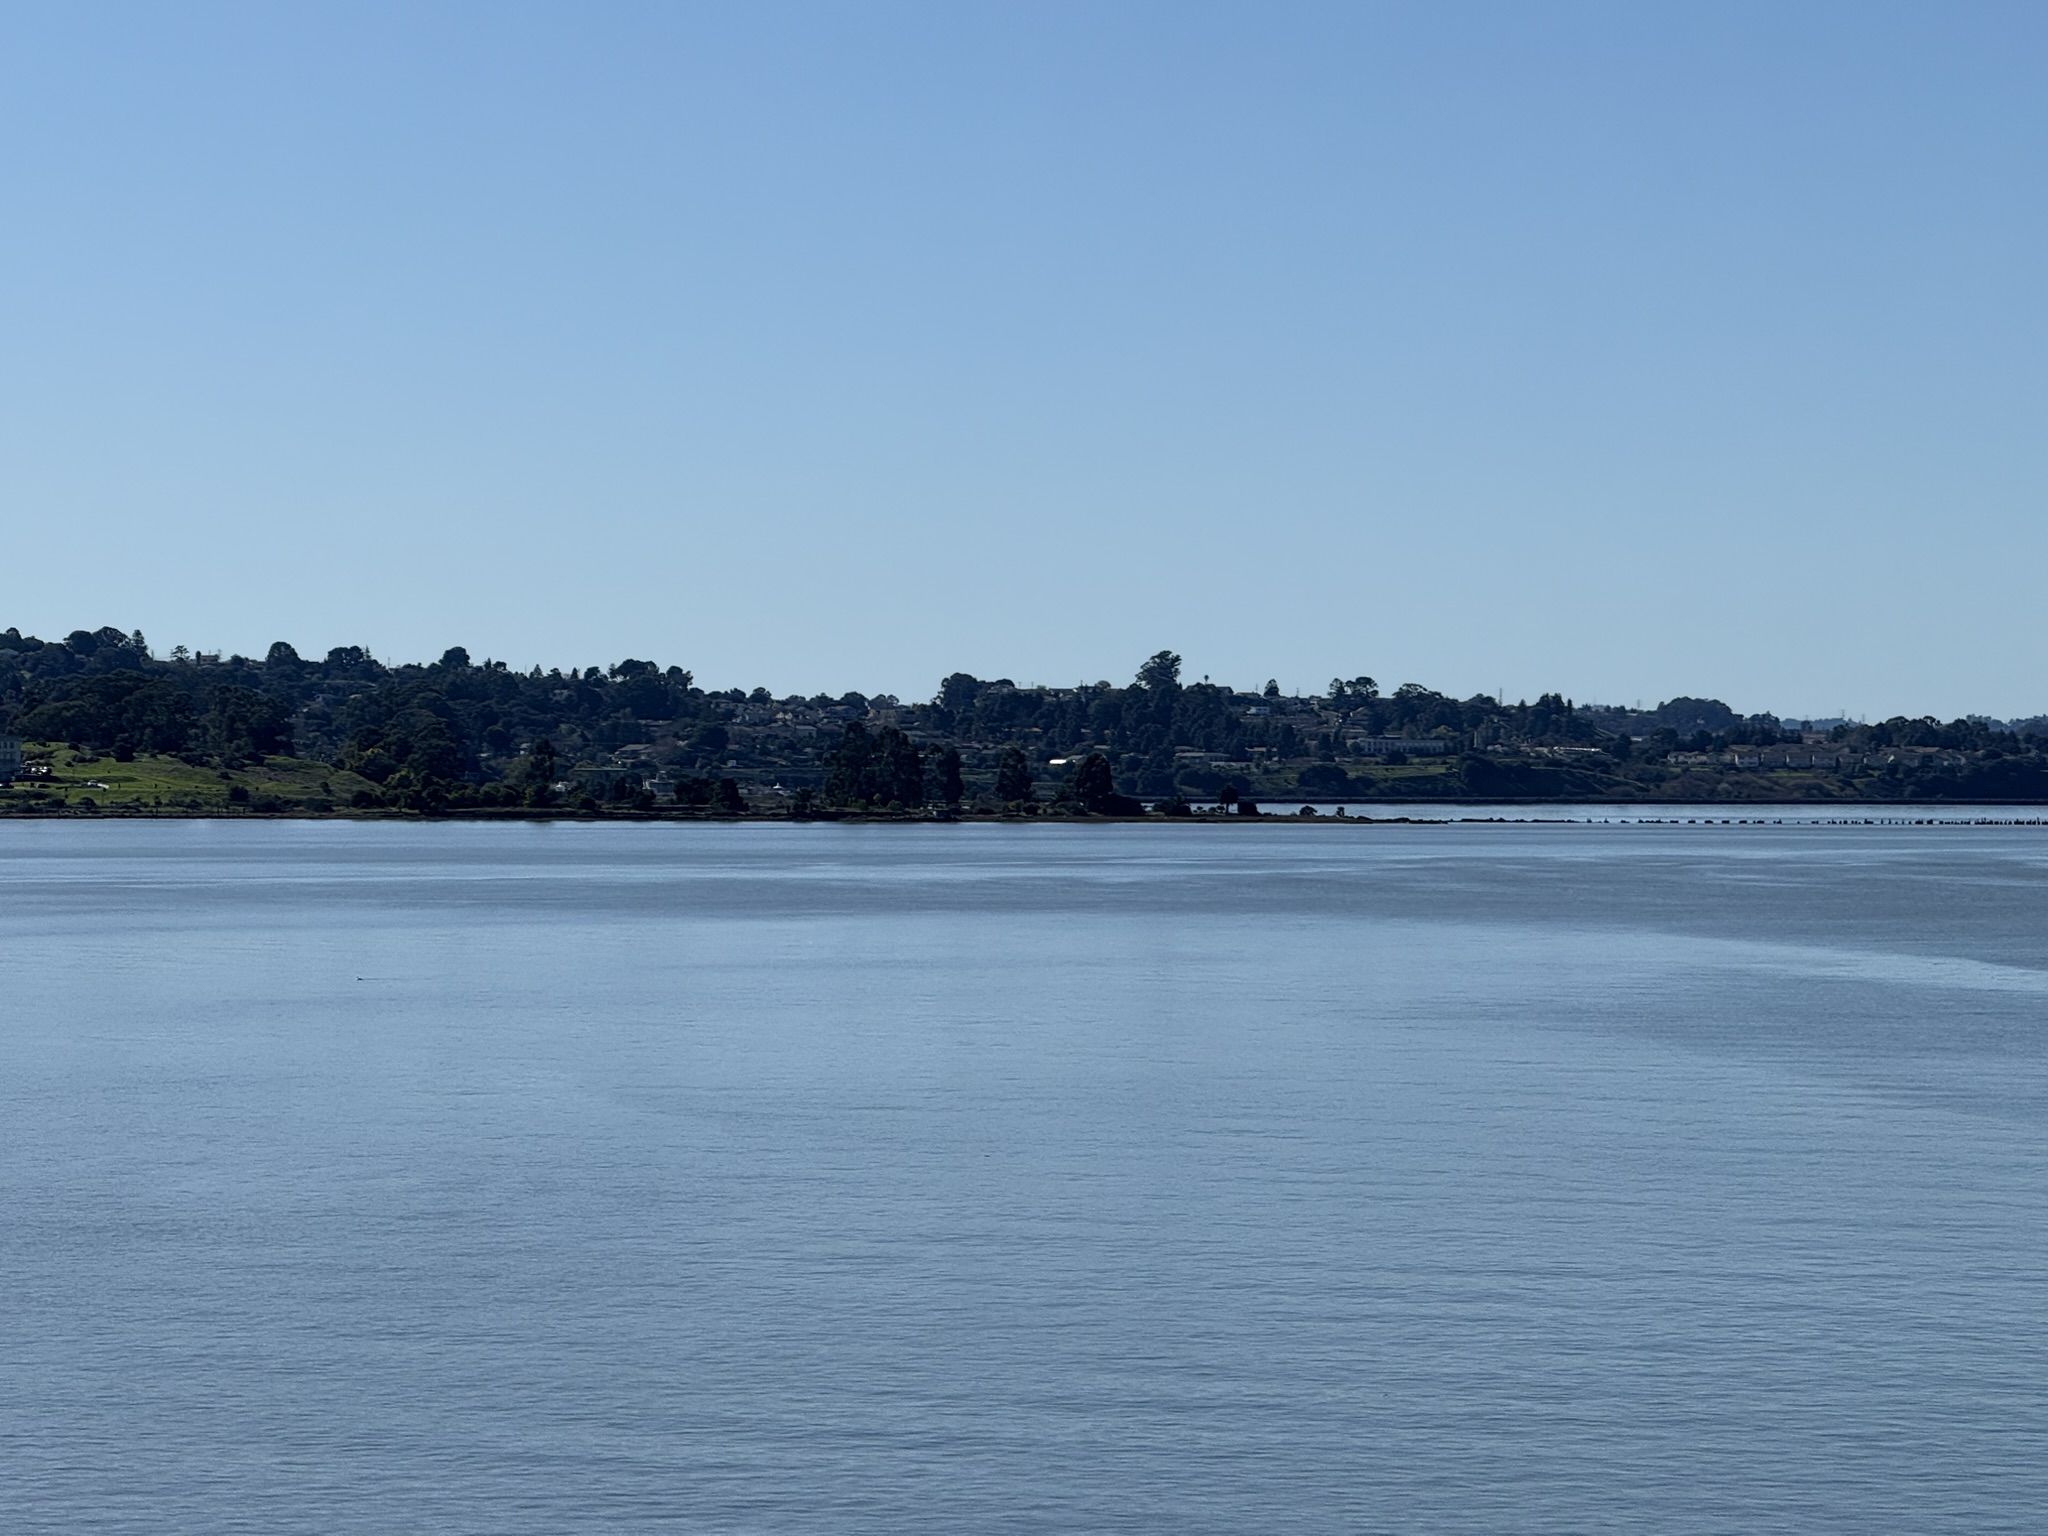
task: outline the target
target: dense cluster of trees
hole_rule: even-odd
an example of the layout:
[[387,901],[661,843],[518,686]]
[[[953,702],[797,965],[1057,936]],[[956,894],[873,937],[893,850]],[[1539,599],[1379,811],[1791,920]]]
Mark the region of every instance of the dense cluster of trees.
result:
[[195,691],[166,678],[151,678],[138,671],[123,669],[61,680],[31,690],[14,728],[34,739],[72,741],[128,761],[138,752],[179,755],[197,752],[213,758],[233,760],[290,752],[294,740],[290,714],[279,702],[249,688],[226,682]]
[[69,742],[119,758],[143,751],[232,764],[292,753],[333,763],[392,790],[395,800],[475,789],[513,777],[522,790],[530,787],[531,765],[518,761],[552,734],[589,753],[651,738],[655,729],[708,725],[700,744],[713,753],[723,745],[719,707],[728,697],[697,690],[688,672],[630,659],[608,669],[515,672],[498,662],[475,663],[460,646],[431,665],[383,665],[361,647],[340,647],[313,661],[280,641],[261,658],[193,656],[181,647],[158,659],[141,636],[106,628],[47,642],[12,629],[0,633],[0,715],[27,739]]
[[[897,727],[890,725],[871,735],[860,721],[846,724],[840,743],[825,755],[826,773],[821,793],[826,803],[851,807],[893,807],[900,809],[924,805],[927,797],[927,765],[919,748]],[[958,752],[951,751],[953,780],[950,797],[941,789],[940,799],[960,800]]]
[[[453,646],[432,664],[388,664],[351,645],[312,659],[280,641],[259,658],[153,651],[141,634],[105,628],[50,640],[0,631],[0,719],[31,741],[68,743],[117,758],[159,753],[228,768],[293,754],[360,775],[357,803],[428,809],[500,806],[676,806],[734,814],[773,788],[800,810],[980,805],[1128,814],[1148,800],[1168,806],[1261,794],[1525,797],[1657,792],[1687,761],[1801,741],[1804,723],[1737,713],[1722,701],[1679,696],[1648,710],[1589,707],[1552,692],[1518,704],[1482,695],[1458,699],[1410,682],[1384,692],[1372,676],[1337,677],[1311,698],[1183,680],[1181,658],[1163,650],[1145,660],[1130,683],[1047,688],[953,672],[927,703],[857,694],[774,697],[766,688],[702,690],[688,670],[630,658],[612,666],[518,671]],[[1860,794],[2048,799],[2048,721],[1899,719],[1873,724],[1833,723],[1825,738],[1850,754],[1895,754],[1880,765],[1858,759]],[[1429,771],[1389,777],[1409,759]]]

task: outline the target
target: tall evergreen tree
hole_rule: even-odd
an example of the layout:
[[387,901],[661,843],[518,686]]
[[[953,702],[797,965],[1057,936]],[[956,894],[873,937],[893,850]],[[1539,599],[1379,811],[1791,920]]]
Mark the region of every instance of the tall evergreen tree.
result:
[[1032,801],[1033,797],[1033,781],[1025,756],[1019,748],[1010,746],[1003,749],[998,766],[995,784],[995,798],[1006,804]]
[[894,726],[884,726],[877,734],[875,741],[875,777],[873,800],[881,804],[899,804],[907,808],[921,807],[925,801],[924,766],[922,753],[901,730]]
[[941,803],[948,806],[957,806],[965,796],[961,757],[957,747],[948,744],[939,754],[936,761],[937,796]]
[[851,721],[846,724],[839,745],[827,754],[827,772],[823,789],[824,799],[830,804],[859,806],[873,804],[875,792],[875,744],[861,721]]
[[1073,795],[1083,810],[1092,813],[1101,813],[1116,794],[1112,771],[1106,757],[1099,753],[1091,753],[1083,761],[1076,772],[1073,783]]

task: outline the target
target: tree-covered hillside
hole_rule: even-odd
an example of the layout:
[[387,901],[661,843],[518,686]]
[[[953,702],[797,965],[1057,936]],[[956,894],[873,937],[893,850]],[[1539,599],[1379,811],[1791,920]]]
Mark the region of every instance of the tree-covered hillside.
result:
[[1530,702],[1450,697],[1413,682],[1385,690],[1369,675],[1338,678],[1312,697],[1183,680],[1179,657],[1161,650],[1128,683],[1046,687],[952,673],[922,702],[885,695],[776,696],[764,688],[706,690],[682,667],[629,658],[605,667],[518,671],[453,647],[432,663],[384,663],[357,646],[307,658],[281,640],[259,658],[154,652],[140,634],[105,628],[51,640],[0,631],[0,722],[27,741],[32,772],[9,797],[18,808],[54,801],[56,778],[33,772],[63,752],[66,771],[104,761],[226,777],[281,763],[327,789],[305,805],[446,812],[547,809],[725,814],[779,809],[799,814],[930,806],[1135,814],[1149,801],[1172,813],[1186,803],[1298,799],[1371,801],[1423,798],[2048,799],[2048,721],[1902,719],[1825,727],[1737,713],[1721,701],[1678,696],[1648,711],[1578,705],[1554,693]]

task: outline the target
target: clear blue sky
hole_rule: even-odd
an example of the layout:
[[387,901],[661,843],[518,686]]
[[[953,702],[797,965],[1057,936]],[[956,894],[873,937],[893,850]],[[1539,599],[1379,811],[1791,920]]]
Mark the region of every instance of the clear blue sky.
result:
[[952,668],[1045,682],[1126,678],[1152,649],[1181,650],[1191,675],[1309,689],[1339,674],[1625,702],[1687,692],[1790,714],[2048,710],[2041,599],[2048,543],[2047,10],[2037,5],[1039,4],[28,6],[0,18],[0,627],[141,626],[159,648],[364,645],[402,659],[460,644],[525,666],[653,657],[721,685],[927,693]]

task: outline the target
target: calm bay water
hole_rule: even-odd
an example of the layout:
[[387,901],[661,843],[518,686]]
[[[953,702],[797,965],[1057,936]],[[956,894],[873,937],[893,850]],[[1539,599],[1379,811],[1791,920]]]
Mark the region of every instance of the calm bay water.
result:
[[7,1532],[2034,1531],[2048,1503],[2048,828],[2020,826],[666,827],[72,822],[0,826],[0,1521]]

